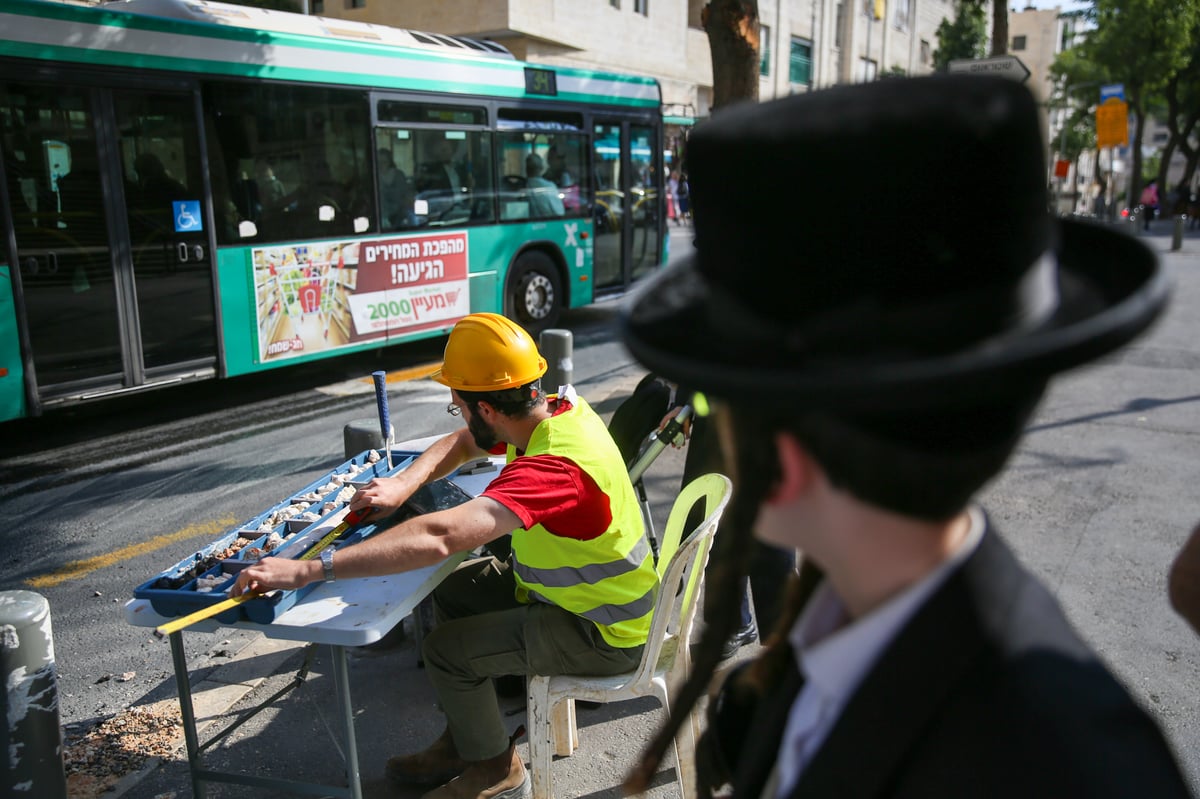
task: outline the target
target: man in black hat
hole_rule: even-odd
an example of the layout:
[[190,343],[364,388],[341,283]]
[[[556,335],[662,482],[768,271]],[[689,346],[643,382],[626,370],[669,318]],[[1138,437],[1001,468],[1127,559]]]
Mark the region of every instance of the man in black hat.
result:
[[[638,297],[622,321],[626,343],[645,366],[716,399],[716,419],[736,492],[713,557],[727,571],[706,585],[712,623],[669,725],[652,745],[629,787],[642,788],[675,729],[704,688],[737,613],[732,591],[749,548],[737,535],[751,528],[766,543],[802,550],[805,564],[786,615],[762,656],[730,677],[710,706],[710,726],[697,760],[705,787],[731,781],[734,797],[1173,797],[1189,795],[1164,737],[1071,627],[1053,596],[1020,564],[973,498],[1003,467],[1052,375],[1110,352],[1140,334],[1166,305],[1167,285],[1153,254],[1130,237],[1048,215],[1037,107],[1027,90],[1012,81],[974,76],[939,76],[842,87],[726,111],[694,131],[688,145],[697,253],[664,273]],[[850,215],[828,190],[875,185],[884,216]],[[984,223],[972,201],[984,187],[992,204]],[[795,198],[776,205],[744,202],[763,195]]]

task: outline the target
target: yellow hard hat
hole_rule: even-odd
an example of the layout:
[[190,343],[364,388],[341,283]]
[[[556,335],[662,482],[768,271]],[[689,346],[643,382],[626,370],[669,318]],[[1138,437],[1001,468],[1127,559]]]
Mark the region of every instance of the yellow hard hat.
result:
[[547,362],[540,354],[534,341],[522,327],[502,315],[489,313],[476,313],[467,316],[457,322],[451,332],[444,353],[444,364],[431,378],[458,391],[488,392],[514,388],[535,381],[547,371]]

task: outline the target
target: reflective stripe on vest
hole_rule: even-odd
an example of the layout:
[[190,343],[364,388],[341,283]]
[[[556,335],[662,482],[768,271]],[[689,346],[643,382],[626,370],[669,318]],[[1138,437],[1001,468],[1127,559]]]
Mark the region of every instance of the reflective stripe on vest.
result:
[[[577,614],[599,625],[611,626],[623,622],[638,619],[652,611],[656,597],[657,590],[651,590],[641,597],[623,605],[604,605],[588,610],[582,611]],[[531,598],[549,604],[555,604],[534,590],[530,590],[527,595]]]
[[[537,424],[523,457],[546,454],[570,460],[583,470],[608,497],[612,518],[607,530],[586,541],[556,535],[540,525],[513,530],[512,545],[516,597],[521,602],[540,601],[556,605],[594,623],[607,643],[621,649],[645,644],[659,580],[646,536],[641,511],[619,451],[600,417],[581,398],[571,397],[572,408]],[[510,447],[509,460],[516,456]]]
[[514,564],[515,571],[525,583],[536,583],[549,587],[568,587],[582,583],[594,584],[606,579],[637,570],[650,553],[648,542],[643,537],[629,554],[622,559],[579,567],[565,566],[554,568],[534,568],[518,563]]

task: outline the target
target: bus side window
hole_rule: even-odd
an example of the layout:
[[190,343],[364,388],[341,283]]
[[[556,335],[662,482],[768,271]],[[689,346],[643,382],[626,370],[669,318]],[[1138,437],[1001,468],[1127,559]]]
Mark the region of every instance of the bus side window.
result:
[[223,166],[224,181],[214,181],[214,200],[218,214],[237,216],[237,225],[221,224],[217,230],[224,243],[263,243],[317,236],[362,234],[378,231],[367,95],[362,91],[330,88],[213,82],[205,86],[205,110],[218,135],[208,137],[211,164]]
[[422,132],[417,139],[416,154],[414,216],[418,223],[436,226],[451,226],[493,221],[495,217],[495,200],[493,183],[490,133],[476,130],[431,130]]

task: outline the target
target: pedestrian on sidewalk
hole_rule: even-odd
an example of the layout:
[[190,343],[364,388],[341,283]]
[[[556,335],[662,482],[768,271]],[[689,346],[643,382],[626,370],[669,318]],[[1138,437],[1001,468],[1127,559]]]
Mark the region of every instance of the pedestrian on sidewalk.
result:
[[[722,642],[736,623],[735,584],[745,569],[748,533],[803,554],[801,574],[787,609],[789,633],[729,676],[709,703],[709,725],[697,754],[701,796],[729,782],[734,798],[921,797],[1185,797],[1190,795],[1161,731],[1069,624],[1053,594],[1017,559],[975,498],[1002,469],[1053,375],[1108,354],[1145,330],[1167,303],[1167,282],[1153,253],[1135,240],[1101,227],[1048,215],[1038,105],[1026,87],[1002,78],[944,75],[843,86],[721,112],[689,137],[688,160],[695,198],[696,254],[657,276],[625,313],[621,329],[631,351],[647,368],[715,398],[718,431],[736,490],[713,557],[734,567],[706,586],[706,596],[726,598],[695,655],[695,670],[626,788],[644,791],[678,728],[706,690]],[[844,214],[861,185],[872,185],[885,217]],[[969,196],[977,185],[991,186],[990,217],[1005,225],[981,224],[973,205],[943,199]],[[781,185],[827,187],[777,204],[747,203]],[[950,151],[955,162],[930,171]]]
[[649,630],[658,580],[640,509],[621,456],[601,419],[570,386],[550,398],[542,393],[541,378],[548,368],[528,333],[507,318],[494,314],[473,314],[457,322],[448,338],[443,366],[432,378],[450,388],[449,414],[464,418],[466,426],[438,440],[396,477],[374,479],[351,499],[351,510],[395,511],[420,487],[487,453],[506,454],[509,461],[481,495],[452,509],[418,516],[375,534],[321,562],[267,558],[241,572],[232,593],[273,588],[297,588],[314,581],[383,575],[423,567],[512,533],[510,559],[486,557],[463,562],[434,592],[435,627],[423,641],[423,658],[448,726],[424,752],[390,758],[386,772],[396,782],[437,785],[424,799],[524,799],[531,794],[530,781],[500,712],[493,678],[509,675],[611,675],[632,671],[640,661]]
[[1143,229],[1147,231],[1150,230],[1150,223],[1157,213],[1159,204],[1159,199],[1156,182],[1152,180],[1146,185],[1141,194],[1140,201],[1142,207]]

